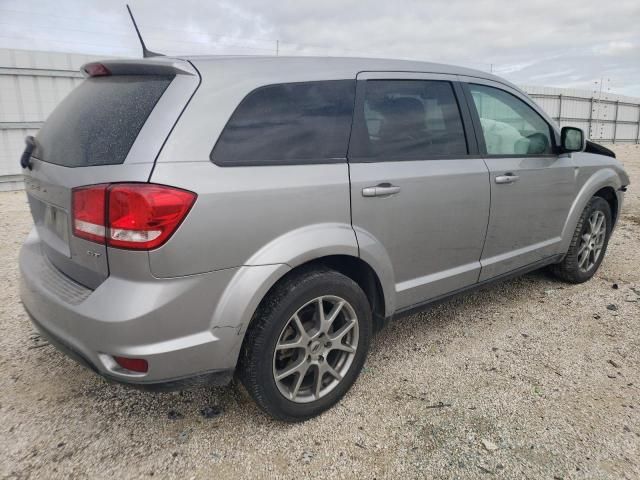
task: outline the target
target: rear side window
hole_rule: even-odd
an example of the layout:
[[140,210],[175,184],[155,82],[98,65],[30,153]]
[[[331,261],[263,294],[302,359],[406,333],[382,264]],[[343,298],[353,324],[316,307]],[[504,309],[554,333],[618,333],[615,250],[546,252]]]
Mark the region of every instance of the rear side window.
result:
[[350,132],[355,92],[355,80],[337,80],[331,81],[279,84],[262,87],[250,93],[237,107],[224,129],[211,154],[211,160],[220,166],[313,163],[324,163],[345,160]]
[[48,118],[36,137],[36,148],[33,155],[43,161],[68,167],[77,167],[119,164],[123,163],[133,143],[149,115],[171,81],[173,77],[141,76],[114,76],[89,78],[84,81],[64,99]]
[[550,127],[544,119],[532,108],[524,102],[513,95],[500,89],[471,83],[469,86],[480,121],[488,155],[530,155],[551,154],[553,148],[550,133]]
[[350,156],[369,161],[400,160],[415,160],[442,157],[467,155],[468,151],[462,121],[451,83],[444,81],[403,80],[370,80],[365,82],[365,90],[362,117],[362,121],[356,124]]

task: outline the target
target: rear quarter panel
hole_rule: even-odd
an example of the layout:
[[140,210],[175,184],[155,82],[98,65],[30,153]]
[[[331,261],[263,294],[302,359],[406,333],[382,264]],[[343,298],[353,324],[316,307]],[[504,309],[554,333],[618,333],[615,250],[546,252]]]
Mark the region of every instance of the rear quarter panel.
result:
[[287,264],[299,264],[317,257],[330,254],[348,254],[357,256],[357,244],[350,223],[348,168],[346,164],[254,167],[219,167],[207,160],[202,162],[158,163],[153,175],[153,182],[169,184],[196,192],[198,197],[187,218],[166,245],[149,253],[152,273],[159,278],[194,274],[244,265]]
[[254,89],[268,84],[321,80],[354,79],[353,71],[334,69],[328,74],[321,60],[306,70],[294,69],[289,71],[280,64],[258,58],[249,62],[220,59],[193,63],[201,75],[201,85],[169,137],[156,163],[151,181],[188,189],[199,195],[186,220],[166,245],[149,253],[152,273],[158,277],[187,275],[245,265],[286,264],[294,266],[315,256],[330,254],[358,255],[358,248],[350,220],[349,175],[347,162],[310,165],[231,166],[221,167],[211,163],[209,156],[226,123],[241,100]]

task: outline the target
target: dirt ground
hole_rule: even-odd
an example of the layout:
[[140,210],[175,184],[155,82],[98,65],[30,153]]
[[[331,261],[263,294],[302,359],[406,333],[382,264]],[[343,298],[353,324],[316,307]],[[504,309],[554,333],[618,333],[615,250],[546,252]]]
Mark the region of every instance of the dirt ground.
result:
[[640,478],[640,195],[640,147],[627,146],[615,148],[633,178],[621,221],[611,240],[605,261],[594,279],[584,285],[566,285],[538,272],[442,303],[423,313],[396,322],[376,337],[362,376],[344,400],[331,411],[304,424],[288,425],[269,420],[236,386],[159,394],[147,393],[111,384],[72,362],[37,336],[22,308],[18,295],[17,252],[31,224],[24,192],[0,193],[0,478],[230,478],[257,477],[306,478],[528,478],[533,479]]

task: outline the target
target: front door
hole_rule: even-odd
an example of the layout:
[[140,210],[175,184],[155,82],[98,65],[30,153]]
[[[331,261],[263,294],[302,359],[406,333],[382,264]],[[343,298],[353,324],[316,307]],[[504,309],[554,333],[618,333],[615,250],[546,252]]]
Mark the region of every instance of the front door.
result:
[[491,212],[485,245],[481,260],[482,266],[481,281],[522,268],[560,253],[561,233],[577,189],[574,163],[570,155],[556,155],[554,133],[549,124],[519,92],[489,81],[477,81],[480,83],[468,83],[466,91],[471,98],[470,106],[476,121],[480,147],[486,153],[485,160],[490,173],[491,197]]
[[465,135],[465,128],[470,129],[470,117],[455,76],[390,72],[359,74],[353,128],[349,149],[352,213],[352,221],[360,246],[376,244],[393,270],[398,309],[402,309],[475,283],[480,273],[480,258],[489,216],[490,188],[487,168],[479,156],[473,135]]

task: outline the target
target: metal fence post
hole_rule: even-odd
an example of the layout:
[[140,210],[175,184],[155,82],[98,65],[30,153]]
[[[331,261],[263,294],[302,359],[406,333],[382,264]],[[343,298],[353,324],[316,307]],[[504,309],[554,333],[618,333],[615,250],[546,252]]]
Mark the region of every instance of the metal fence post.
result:
[[594,104],[594,97],[592,96],[590,100],[590,111],[588,120],[589,128],[589,137],[594,140],[594,135],[592,123],[593,118]]
[[615,103],[615,113],[613,127],[612,139],[612,143],[615,145],[618,120],[619,103],[618,99]]
[[562,112],[563,98],[562,94],[559,94],[559,103],[558,122],[559,126],[563,126],[561,124],[562,116]]
[[640,142],[640,104],[637,105],[638,109],[638,118],[637,131],[636,140],[636,144],[639,144]]

